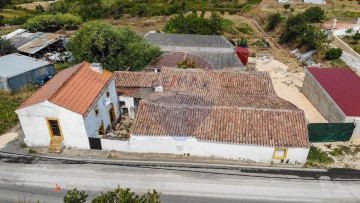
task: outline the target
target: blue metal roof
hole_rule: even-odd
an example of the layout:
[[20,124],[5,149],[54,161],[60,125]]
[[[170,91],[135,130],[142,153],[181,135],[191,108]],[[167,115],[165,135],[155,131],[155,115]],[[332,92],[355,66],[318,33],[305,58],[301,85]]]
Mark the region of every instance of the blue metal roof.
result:
[[4,56],[0,57],[0,77],[9,78],[20,74],[46,65],[51,64],[47,61],[45,61],[37,59],[18,54],[11,54]]

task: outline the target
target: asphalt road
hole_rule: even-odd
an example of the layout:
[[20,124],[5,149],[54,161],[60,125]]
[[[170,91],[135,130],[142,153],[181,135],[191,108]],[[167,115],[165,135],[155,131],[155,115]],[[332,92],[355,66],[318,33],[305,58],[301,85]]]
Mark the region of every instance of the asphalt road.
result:
[[[143,168],[105,165],[75,164],[53,164],[45,163],[31,164],[9,163],[0,162],[0,202],[12,202],[20,200],[32,201],[41,200],[41,202],[62,202],[63,196],[68,189],[76,188],[87,191],[90,197],[96,196],[99,192],[116,188],[118,184],[123,187],[129,187],[134,191],[141,193],[151,189],[155,189],[162,193],[162,201],[167,202],[290,202],[360,202],[360,181],[346,180],[332,180],[326,176],[319,179],[307,178],[290,175],[260,174],[221,170],[181,169],[174,168],[168,169]],[[56,182],[63,188],[58,192],[54,190]]]

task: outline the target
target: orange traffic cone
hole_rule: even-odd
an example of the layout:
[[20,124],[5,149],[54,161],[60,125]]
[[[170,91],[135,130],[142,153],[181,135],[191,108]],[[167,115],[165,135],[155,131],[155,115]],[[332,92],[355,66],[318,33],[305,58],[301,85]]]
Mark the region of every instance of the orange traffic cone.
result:
[[56,182],[55,191],[60,191],[62,189],[60,187]]

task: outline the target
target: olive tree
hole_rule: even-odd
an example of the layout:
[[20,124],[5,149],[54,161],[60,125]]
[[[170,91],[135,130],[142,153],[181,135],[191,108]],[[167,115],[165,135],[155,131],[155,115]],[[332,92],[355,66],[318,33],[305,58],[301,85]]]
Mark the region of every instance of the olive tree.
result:
[[156,58],[160,56],[160,48],[146,43],[141,36],[137,34],[128,28],[114,28],[108,23],[97,21],[91,21],[84,24],[71,40],[69,44],[69,47],[72,52],[74,61],[75,63],[79,63],[83,61],[102,63],[103,67],[108,70],[113,71],[121,70],[132,71],[142,70],[149,64],[155,60]]

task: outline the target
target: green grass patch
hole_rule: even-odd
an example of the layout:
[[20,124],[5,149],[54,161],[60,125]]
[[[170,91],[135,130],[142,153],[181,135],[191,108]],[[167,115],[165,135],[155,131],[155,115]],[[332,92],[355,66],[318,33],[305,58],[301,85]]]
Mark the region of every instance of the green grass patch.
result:
[[334,162],[334,160],[329,156],[327,152],[322,151],[318,148],[314,146],[311,146],[310,149],[305,166],[306,167],[323,167]]
[[339,146],[332,151],[331,150],[330,155],[337,157],[343,156],[345,155],[349,155],[353,156],[356,155],[357,152],[353,150],[348,146],[344,146],[342,145],[340,146]]
[[2,91],[0,91],[0,134],[4,133],[6,130],[12,127],[18,122],[18,118],[15,112],[14,112],[24,101],[27,98],[35,91],[35,88],[30,86],[19,92],[13,93]]
[[235,28],[240,32],[245,34],[249,34],[248,35],[252,33],[253,31],[247,24],[243,23],[241,23],[241,25]]
[[20,9],[15,10],[13,9],[2,9],[4,10],[0,11],[0,15],[4,16],[5,19],[15,19],[15,18],[27,16],[32,15],[32,12]]
[[349,68],[349,66],[341,59],[334,59],[336,60],[331,60],[330,63],[331,67],[338,68]]

